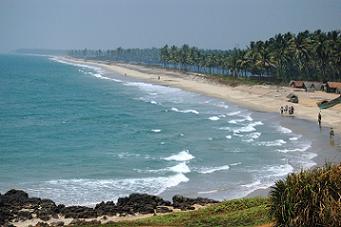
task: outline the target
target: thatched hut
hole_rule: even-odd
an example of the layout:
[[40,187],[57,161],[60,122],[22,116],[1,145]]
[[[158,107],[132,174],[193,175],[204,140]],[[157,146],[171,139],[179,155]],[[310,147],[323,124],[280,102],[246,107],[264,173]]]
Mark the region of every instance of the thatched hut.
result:
[[302,81],[298,81],[292,80],[291,82],[290,80],[289,86],[295,88],[304,88],[304,82]]
[[319,91],[323,89],[323,83],[319,82],[309,81],[304,81],[304,84],[303,84],[305,91],[310,92]]
[[341,94],[341,82],[327,82],[325,85],[324,83],[323,90],[330,93],[337,93]]

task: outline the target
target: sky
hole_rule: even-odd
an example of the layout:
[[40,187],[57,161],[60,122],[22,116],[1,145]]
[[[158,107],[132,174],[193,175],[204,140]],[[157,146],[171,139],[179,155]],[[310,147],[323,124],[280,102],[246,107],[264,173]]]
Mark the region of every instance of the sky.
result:
[[341,0],[0,0],[0,52],[6,52],[21,48],[58,49],[76,49],[83,48],[104,49],[121,47],[126,48],[139,48],[160,47],[166,44],[175,45],[187,44],[208,49],[230,49],[236,47],[242,48],[254,40],[265,40],[278,33],[291,32],[295,33],[306,30],[315,30],[320,29],[324,31],[341,30]]

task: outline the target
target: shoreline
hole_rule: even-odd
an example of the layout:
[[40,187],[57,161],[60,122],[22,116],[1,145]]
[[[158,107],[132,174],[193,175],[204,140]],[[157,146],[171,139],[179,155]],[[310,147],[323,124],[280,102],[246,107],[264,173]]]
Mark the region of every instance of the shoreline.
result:
[[[211,97],[222,99],[242,107],[261,112],[279,113],[280,107],[285,105],[294,106],[295,110],[294,118],[302,119],[317,123],[317,116],[320,111],[316,104],[319,101],[326,99],[332,99],[338,97],[338,94],[321,92],[322,91],[310,92],[306,92],[302,89],[297,89],[289,87],[270,85],[240,85],[235,87],[229,86],[207,78],[199,74],[179,72],[165,69],[146,66],[111,62],[110,63],[91,60],[86,60],[76,59],[69,57],[64,57],[60,59],[79,64],[88,64],[106,69],[111,72],[152,83],[167,86],[180,88],[185,90],[202,94]],[[321,111],[322,115],[322,128],[326,128],[333,127],[335,132],[340,136],[341,134],[341,105],[337,105],[329,109]],[[299,98],[300,102],[297,104],[288,102],[286,96],[291,93],[295,93]]]
[[[149,66],[124,64],[120,63],[76,59],[68,57],[62,57],[61,59],[72,63],[81,64],[86,64],[102,68],[107,71],[151,83],[165,86],[176,87],[185,90],[224,100],[245,108],[258,112],[271,113],[280,115],[279,110],[280,106],[286,106],[284,105],[294,106],[296,112],[294,116],[297,120],[305,120],[312,124],[316,121],[316,128],[318,128],[316,117],[319,111],[316,102],[323,99],[333,99],[339,95],[322,92],[306,92],[300,89],[295,89],[288,87],[269,85],[240,85],[236,87],[232,87],[218,82],[197,74],[191,73],[186,73]],[[326,117],[321,119],[324,123],[319,133],[329,139],[328,135],[329,131],[328,127],[333,127],[336,133],[335,140],[337,144],[335,148],[341,150],[340,142],[341,126],[341,105],[339,105],[327,110],[323,110],[322,115]],[[270,192],[270,187],[262,189],[258,189],[244,196],[246,198],[258,196],[265,196]],[[312,159],[317,164],[312,167],[321,166],[330,161],[319,156],[322,154],[316,151],[317,156]],[[296,104],[288,102],[286,96],[293,92],[299,96],[300,103]],[[337,153],[329,153],[327,156],[332,160],[341,160]]]

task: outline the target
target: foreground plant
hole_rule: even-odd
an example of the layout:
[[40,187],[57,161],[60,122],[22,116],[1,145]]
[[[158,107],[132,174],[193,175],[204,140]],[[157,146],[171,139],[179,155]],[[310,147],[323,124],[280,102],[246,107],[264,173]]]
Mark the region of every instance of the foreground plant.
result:
[[327,164],[323,167],[318,168],[289,175],[285,180],[278,181],[272,188],[270,195],[271,207],[270,212],[276,220],[276,226],[341,226],[341,163],[336,165],[331,165]]

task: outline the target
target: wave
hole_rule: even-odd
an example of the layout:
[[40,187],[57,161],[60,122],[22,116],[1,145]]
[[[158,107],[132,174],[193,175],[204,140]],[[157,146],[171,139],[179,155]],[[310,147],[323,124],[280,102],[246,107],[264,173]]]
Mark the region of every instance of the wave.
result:
[[110,80],[116,82],[122,82],[122,81],[117,79],[106,77],[98,73],[86,72],[84,73],[86,73],[100,79],[106,80]]
[[233,130],[234,133],[249,132],[251,132],[256,131],[255,126],[262,125],[264,124],[260,121],[258,121],[256,122],[251,123],[246,126],[239,128]]
[[183,163],[180,163],[177,165],[169,168],[169,170],[177,173],[188,173],[192,171],[190,169],[185,162],[181,162]]
[[58,203],[62,203],[66,205],[85,205],[92,206],[101,201],[117,201],[118,197],[127,196],[132,193],[137,192],[157,195],[163,192],[168,188],[177,186],[181,183],[188,182],[189,180],[184,174],[179,173],[166,177],[131,178],[125,179],[68,179],[52,180],[24,186],[25,190],[34,196],[46,197],[52,199]]
[[201,191],[197,193],[199,194],[210,194],[218,192],[218,190],[211,190],[209,191]]
[[228,139],[232,139],[232,136],[230,135],[226,135],[225,138]]
[[286,134],[292,133],[292,130],[291,130],[287,128],[282,126],[278,126],[277,129],[279,132]]
[[222,165],[224,166],[214,167],[203,167],[196,171],[199,173],[204,174],[208,174],[218,171],[228,170],[230,167],[227,165]]
[[177,88],[164,86],[141,82],[127,82],[123,84],[126,86],[137,87],[142,90],[148,92],[148,94],[171,94],[179,92],[183,92],[181,89]]
[[265,175],[272,177],[280,177],[285,176],[292,172],[293,172],[294,168],[289,164],[283,164],[285,165],[271,166],[266,169],[267,174]]
[[218,116],[212,116],[208,118],[208,119],[212,121],[216,121],[220,119]]
[[309,149],[311,146],[312,145],[308,144],[300,148],[286,149],[277,149],[276,151],[283,153],[294,152],[303,152]]
[[264,146],[282,146],[282,145],[287,143],[287,142],[281,139],[276,139],[278,140],[270,141],[266,141],[258,142],[257,145]]
[[157,133],[161,132],[163,130],[159,129],[153,129],[150,131]]
[[103,72],[102,68],[98,67],[85,64],[75,63],[65,60],[60,59],[62,58],[56,57],[51,57],[53,58],[48,58],[51,60],[59,63],[66,64],[78,67],[91,69],[96,71],[99,72]]
[[200,113],[198,111],[190,109],[186,110],[180,110],[174,107],[172,107],[171,110],[175,112],[188,113],[198,114],[197,115]]
[[241,162],[238,162],[230,164],[230,166],[234,166],[241,165],[243,163]]
[[171,161],[186,161],[190,160],[194,158],[194,156],[189,153],[189,150],[186,150],[182,151],[175,155],[172,155],[168,157],[164,158],[164,160]]
[[233,116],[237,115],[241,113],[241,111],[236,111],[234,112],[226,113],[227,116]]
[[248,134],[244,136],[246,138],[242,140],[245,142],[252,142],[256,139],[260,137],[262,133],[258,132],[255,132]]
[[291,141],[296,141],[302,137],[302,135],[297,135],[299,136],[291,137],[288,139]]

